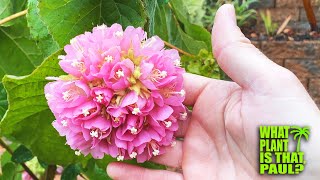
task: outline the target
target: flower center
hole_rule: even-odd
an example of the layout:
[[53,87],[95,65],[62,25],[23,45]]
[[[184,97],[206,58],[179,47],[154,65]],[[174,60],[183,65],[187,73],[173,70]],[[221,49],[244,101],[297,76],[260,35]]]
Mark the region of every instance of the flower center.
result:
[[133,158],[131,159],[136,158],[137,154],[136,152],[132,152],[129,156],[131,157],[129,158]]
[[119,78],[124,77],[124,73],[120,68],[116,73],[117,77]]
[[167,72],[165,71],[161,71],[158,69],[154,69],[152,72],[151,78],[150,76],[151,81],[155,82],[159,82],[157,81],[164,78],[167,76]]
[[134,135],[138,133],[137,132],[138,130],[134,127],[133,126],[130,130],[132,135],[133,133]]
[[96,96],[96,98],[97,102],[101,103],[104,97],[100,94]]
[[66,127],[68,123],[66,120],[62,120],[61,123],[63,127]]
[[94,130],[91,130],[90,132],[90,136],[93,138],[98,138],[99,134],[99,133],[98,129]]
[[140,113],[141,112],[139,108],[137,107],[135,107],[132,112],[132,114],[136,115]]
[[113,57],[109,55],[106,57],[105,56],[105,60],[108,64],[109,63],[113,61]]

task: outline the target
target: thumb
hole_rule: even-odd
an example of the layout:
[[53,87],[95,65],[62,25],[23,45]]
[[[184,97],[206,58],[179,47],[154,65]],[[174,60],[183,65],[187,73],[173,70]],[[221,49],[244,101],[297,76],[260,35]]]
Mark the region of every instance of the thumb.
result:
[[273,79],[269,76],[274,76],[273,73],[285,70],[285,69],[277,65],[270,60],[251,44],[251,42],[245,37],[236,23],[236,17],[235,13],[234,6],[230,4],[225,4],[219,8],[216,14],[215,21],[212,32],[213,51],[217,59],[218,63],[224,72],[234,81],[239,85],[244,88],[252,88],[252,86],[259,77],[259,82],[262,78]]

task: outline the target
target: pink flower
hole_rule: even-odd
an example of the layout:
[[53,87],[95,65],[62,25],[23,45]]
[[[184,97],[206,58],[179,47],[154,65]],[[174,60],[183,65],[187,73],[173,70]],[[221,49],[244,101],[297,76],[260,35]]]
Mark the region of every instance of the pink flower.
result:
[[146,34],[141,28],[127,27],[124,31],[120,24],[115,24],[110,27],[104,25],[93,28],[93,32],[87,32],[72,39],[64,49],[67,55],[59,57],[61,68],[69,75],[58,78],[53,82],[48,83],[45,87],[45,92],[48,104],[57,119],[52,124],[60,135],[66,137],[67,143],[74,151],[76,155],[86,155],[90,154],[95,158],[101,159],[106,155],[110,155],[119,161],[136,158],[138,162],[143,162],[148,160],[153,156],[164,154],[164,147],[171,145],[175,139],[174,132],[178,130],[178,121],[185,119],[186,109],[183,103],[185,95],[183,88],[183,76],[184,70],[180,66],[180,58],[177,50],[164,50],[164,43],[157,35],[147,39]]

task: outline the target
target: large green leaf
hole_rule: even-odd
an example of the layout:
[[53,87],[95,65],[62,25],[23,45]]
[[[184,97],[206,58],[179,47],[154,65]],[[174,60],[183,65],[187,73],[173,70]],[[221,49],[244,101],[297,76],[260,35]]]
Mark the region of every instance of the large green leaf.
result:
[[6,75],[3,79],[4,86],[8,93],[9,108],[2,120],[0,124],[0,133],[3,135],[9,135],[29,148],[35,156],[49,164],[67,164],[76,160],[77,158],[69,147],[65,145],[65,139],[59,136],[56,130],[52,126],[51,124],[54,119],[53,115],[49,109],[44,94],[44,86],[47,82],[44,77],[51,76],[58,76],[63,74],[63,71],[59,68],[57,56],[62,52],[58,52],[48,58],[31,74],[27,76],[21,76],[21,77]]
[[21,17],[18,22],[13,25],[9,27],[0,27],[0,55],[1,53],[0,60],[0,78],[2,78],[4,74],[25,75],[31,73],[36,66],[40,65],[43,59],[43,56],[41,52],[37,47],[35,41],[30,39],[30,35],[27,26],[25,18]]
[[[190,53],[194,54],[198,54],[201,49],[209,49],[206,43],[206,42],[201,39],[196,39],[194,38],[190,34],[190,32],[184,31],[183,27],[181,27],[176,15],[169,5],[161,5],[163,6],[159,6],[156,8],[155,17],[155,26],[154,30],[156,35],[160,36],[163,40],[167,41],[172,44]],[[209,37],[209,42],[210,40],[210,35]],[[170,1],[171,2],[174,0]]]
[[[71,0],[65,1],[47,0],[43,0],[38,3],[34,0],[29,2],[29,12],[31,12],[28,16],[29,23],[32,30],[33,37],[36,37],[41,40],[46,38],[47,34],[62,47],[70,41],[70,39],[87,31],[91,31],[93,27],[104,23],[108,25],[115,23],[120,23],[125,27],[129,25],[138,26],[143,26],[146,22],[146,16],[144,11],[142,2],[139,0]],[[37,30],[41,30],[38,33]]]
[[178,0],[173,0],[169,2],[171,3],[173,10],[174,8],[174,13],[178,20],[182,23],[183,23],[185,32],[191,37],[196,40],[205,42],[208,50],[211,51],[211,36],[209,32],[204,28],[201,26],[191,23],[188,17],[190,17],[190,13],[187,9],[191,7],[186,3],[191,3],[190,0],[186,1]]
[[[18,12],[24,10],[27,0],[0,0],[0,19],[2,19]],[[16,20],[13,20],[1,25],[2,26],[10,26],[17,22]]]
[[7,95],[2,83],[0,81],[0,120],[1,120],[5,113],[7,109],[8,105],[7,99]]

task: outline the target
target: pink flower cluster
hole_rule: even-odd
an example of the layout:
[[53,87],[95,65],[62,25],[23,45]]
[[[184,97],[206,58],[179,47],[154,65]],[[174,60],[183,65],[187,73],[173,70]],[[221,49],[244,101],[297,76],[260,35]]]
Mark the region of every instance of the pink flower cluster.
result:
[[105,25],[95,27],[92,32],[87,32],[72,39],[65,47],[66,56],[59,56],[59,63],[61,67],[68,75],[56,78],[45,86],[45,93],[49,106],[56,118],[53,125],[60,135],[66,137],[67,143],[78,155],[82,154],[86,155],[90,153],[95,158],[103,158],[106,153],[119,161],[136,158],[138,162],[143,162],[151,158],[164,153],[164,147],[172,145],[175,141],[174,133],[178,128],[178,121],[186,118],[186,109],[183,104],[185,93],[183,89],[183,76],[184,70],[180,66],[180,58],[177,50],[164,50],[164,43],[157,35],[149,38],[141,28],[127,27],[124,31],[120,24],[113,24],[110,28]]

